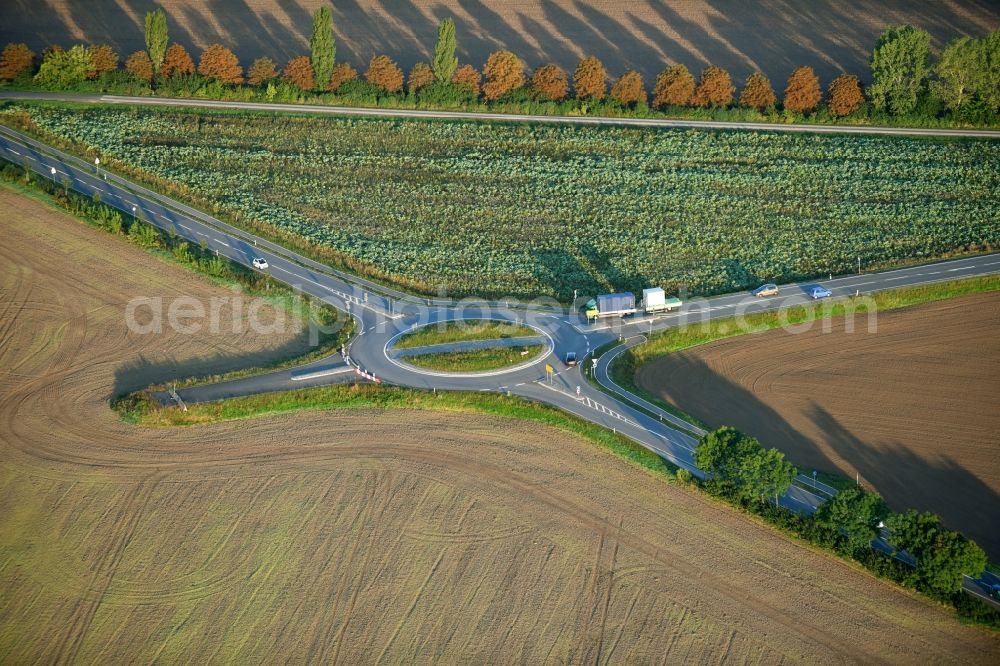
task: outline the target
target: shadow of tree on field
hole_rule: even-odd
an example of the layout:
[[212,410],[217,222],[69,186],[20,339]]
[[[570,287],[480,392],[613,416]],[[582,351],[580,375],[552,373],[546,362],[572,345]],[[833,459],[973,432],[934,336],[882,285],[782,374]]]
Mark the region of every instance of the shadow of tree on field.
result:
[[[387,54],[408,70],[415,62],[431,58],[438,21],[448,15],[456,20],[459,59],[481,68],[491,50],[510,49],[526,61],[529,70],[551,61],[571,72],[582,55],[592,54],[602,59],[612,79],[628,68],[637,68],[650,88],[657,74],[670,64],[681,61],[696,73],[710,62],[728,69],[738,85],[753,69],[762,68],[779,91],[795,66],[813,65],[824,85],[843,69],[867,79],[869,53],[882,29],[892,24],[911,23],[930,31],[935,49],[961,33],[981,36],[998,25],[1000,9],[994,1],[970,0],[960,3],[915,3],[904,0],[861,0],[848,6],[828,0],[809,2],[774,0],[752,4],[713,0],[645,0],[619,4],[613,0],[568,0],[510,6],[498,0],[442,0],[432,3],[415,0],[338,0],[332,3],[339,61],[349,61],[362,72],[372,55]],[[197,58],[202,48],[217,41],[234,50],[245,68],[256,57],[269,56],[283,66],[290,58],[308,53],[312,11],[321,3],[317,0],[217,0],[197,2],[164,1],[172,41],[180,42]],[[0,43],[26,41],[36,52],[52,44],[68,45],[80,41],[111,44],[124,56],[144,48],[143,23],[145,13],[159,5],[153,0],[94,0],[70,2],[63,0],[13,0],[0,27]]]
[[1000,495],[944,451],[933,458],[921,456],[901,442],[890,442],[873,446],[863,441],[848,430],[831,414],[819,404],[811,402],[806,415],[823,433],[828,444],[855,467],[864,482],[882,495],[893,510],[917,509],[938,514],[946,526],[960,531],[977,542],[994,561],[1000,557],[1000,533],[994,527],[1000,523]]
[[[758,438],[764,446],[778,448],[807,475],[811,469],[837,473],[853,479],[859,473],[863,485],[880,493],[894,510],[916,509],[940,514],[945,525],[962,532],[979,543],[993,560],[1000,558],[1000,535],[993,527],[1000,522],[1000,495],[944,450],[938,456],[923,456],[902,442],[875,443],[864,441],[844,426],[839,419],[814,400],[809,400],[801,414],[821,433],[815,437],[806,435],[782,414],[748,389],[719,373],[693,353],[681,351],[653,360],[638,369],[636,380],[640,386],[713,427],[729,425]],[[764,357],[760,361],[761,366],[781,361]]]
[[199,377],[206,377],[249,368],[270,366],[302,355],[310,350],[309,331],[305,330],[280,346],[258,352],[235,354],[218,353],[192,358],[178,359],[168,355],[157,354],[155,358],[143,354],[131,361],[116,367],[111,393],[106,398],[111,399],[149,386],[171,381]]

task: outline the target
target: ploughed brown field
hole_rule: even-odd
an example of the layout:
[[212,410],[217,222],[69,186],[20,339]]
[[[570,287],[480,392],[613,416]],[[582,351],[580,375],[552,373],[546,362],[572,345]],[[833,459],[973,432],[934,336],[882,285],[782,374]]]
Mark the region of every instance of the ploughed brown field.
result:
[[661,357],[641,366],[636,379],[641,386],[711,425],[733,425],[784,451],[801,468],[834,471],[862,481],[882,494],[894,509],[916,508],[938,513],[948,526],[960,530],[981,544],[995,562],[1000,556],[1000,449],[997,445],[1000,412],[1000,293],[994,292],[879,313],[876,333],[869,333],[864,315],[858,315],[852,334],[846,331],[847,319],[833,320],[828,333],[816,322],[809,331],[796,334],[779,330],[719,341]]
[[573,436],[502,418],[406,411],[312,412],[199,427],[150,430],[122,423],[107,405],[112,393],[163,379],[192,362],[215,372],[240,365],[240,354],[263,356],[296,341],[295,335],[133,334],[124,326],[125,305],[132,296],[223,298],[231,293],[0,187],[0,409],[0,663],[267,662],[690,663],[997,662],[1000,636],[960,624],[950,613],[779,535],[697,493],[666,484]]
[[[481,68],[490,51],[511,49],[533,68],[550,61],[571,70],[585,54],[600,57],[613,77],[630,68],[641,72],[649,86],[666,64],[681,62],[697,73],[710,62],[728,69],[739,84],[756,68],[765,72],[780,92],[794,67],[812,65],[824,84],[844,70],[867,80],[870,54],[878,35],[889,25],[912,24],[930,31],[937,48],[959,34],[980,36],[1000,26],[1000,4],[983,0],[852,0],[760,0],[748,3],[717,0],[478,0],[352,0],[332,2],[338,57],[363,71],[372,55],[387,54],[406,68],[432,57],[438,21],[450,15],[456,22],[459,59]],[[198,52],[214,41],[228,45],[246,64],[264,54],[284,64],[289,58],[308,53],[312,11],[327,0],[161,0],[158,4],[167,12],[171,38]],[[36,51],[55,43],[64,45],[81,40],[111,43],[125,55],[143,48],[143,16],[155,3],[112,0],[13,0],[0,27],[0,43],[27,41]]]

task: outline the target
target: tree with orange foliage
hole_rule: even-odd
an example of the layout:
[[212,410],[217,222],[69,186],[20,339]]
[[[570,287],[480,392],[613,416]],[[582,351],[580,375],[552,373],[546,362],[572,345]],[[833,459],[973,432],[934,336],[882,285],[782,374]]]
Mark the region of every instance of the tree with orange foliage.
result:
[[138,51],[130,55],[127,59],[125,65],[126,70],[138,79],[148,83],[152,81],[154,73],[153,68],[153,64],[147,52],[145,50]]
[[278,77],[278,73],[276,64],[270,57],[261,57],[254,60],[247,72],[247,83],[252,86],[258,86],[264,83],[272,80]]
[[353,81],[358,79],[358,74],[354,67],[348,63],[344,62],[342,63],[337,63],[332,70],[331,79],[328,85],[328,90],[335,92],[339,89],[342,84],[348,81]]
[[365,78],[368,83],[382,88],[388,92],[392,93],[396,93],[402,90],[403,86],[404,78],[403,72],[395,62],[387,56],[383,55],[374,57],[370,61],[368,69],[365,73]]
[[529,86],[535,92],[557,102],[566,98],[569,87],[567,73],[554,64],[546,64],[535,69],[530,79]]
[[814,109],[820,103],[822,96],[819,80],[811,67],[805,66],[794,70],[784,91],[783,106],[785,110],[800,113],[805,113]]
[[747,78],[742,92],[739,98],[739,106],[746,108],[750,108],[762,111],[767,108],[774,106],[777,100],[771,84],[768,78],[762,73],[758,71],[751,74]]
[[623,106],[634,106],[640,103],[646,104],[648,99],[646,91],[641,75],[636,70],[629,70],[622,74],[615,82],[611,89],[610,96],[616,101]]
[[243,71],[238,59],[230,50],[218,43],[209,46],[202,52],[198,67],[198,73],[206,77],[214,79],[224,84],[239,85],[244,82]]
[[315,86],[314,72],[311,60],[308,56],[301,56],[292,59],[287,63],[282,76],[283,80],[292,85],[304,91],[314,90]]
[[34,61],[35,53],[30,50],[26,44],[22,43],[9,43],[5,47],[0,58],[0,79],[7,80],[12,80],[18,77],[22,73],[30,70]]
[[418,62],[413,67],[410,72],[407,82],[407,89],[410,94],[414,94],[420,89],[431,83],[436,79],[432,67],[425,62]]
[[659,74],[654,85],[653,98],[653,108],[661,108],[668,105],[675,106],[685,106],[689,105],[694,94],[695,84],[694,77],[684,64],[677,64],[668,68]]
[[706,68],[702,73],[692,99],[693,105],[701,107],[727,107],[732,103],[735,89],[728,71],[714,65]]
[[509,51],[496,51],[489,56],[483,70],[486,80],[483,90],[486,100],[493,101],[514,90],[522,87],[525,83],[524,63],[514,54]]
[[89,47],[90,54],[93,65],[93,69],[89,72],[87,78],[92,79],[99,77],[103,73],[117,70],[119,62],[119,56],[109,45],[98,45]]
[[857,76],[842,74],[832,81],[828,88],[828,97],[827,106],[831,114],[838,116],[844,116],[854,112],[860,107],[864,100],[863,92]]
[[593,56],[589,56],[581,60],[574,73],[573,79],[575,95],[577,100],[590,99],[600,101],[605,96],[607,75],[605,68],[599,59]]
[[175,74],[184,75],[189,75],[194,73],[195,67],[193,60],[185,48],[180,43],[173,43],[166,50],[163,64],[160,70],[160,76],[164,78],[169,78]]
[[452,83],[466,87],[469,90],[477,97],[479,96],[482,77],[479,71],[474,68],[471,64],[465,64],[457,68],[452,78]]

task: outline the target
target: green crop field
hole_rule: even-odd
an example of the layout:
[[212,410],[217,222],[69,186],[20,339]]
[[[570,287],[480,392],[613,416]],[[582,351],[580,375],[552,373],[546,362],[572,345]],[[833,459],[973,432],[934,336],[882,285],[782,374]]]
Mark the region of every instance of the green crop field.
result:
[[309,243],[359,271],[427,291],[445,286],[452,295],[532,297],[545,294],[567,300],[574,291],[638,290],[651,284],[705,294],[740,289],[765,281],[781,281],[855,270],[858,259],[867,267],[1000,245],[1000,141],[610,128],[460,122],[342,119],[108,108],[87,109],[13,105],[0,118],[30,113],[39,133],[74,141],[100,152],[104,163],[128,164],[151,177],[181,184],[193,199],[214,202],[238,224]]

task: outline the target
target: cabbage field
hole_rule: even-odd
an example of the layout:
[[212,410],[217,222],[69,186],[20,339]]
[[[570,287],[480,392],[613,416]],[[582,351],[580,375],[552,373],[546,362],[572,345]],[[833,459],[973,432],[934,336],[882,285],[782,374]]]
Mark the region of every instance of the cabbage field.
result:
[[237,223],[252,227],[264,223],[352,259],[358,270],[435,292],[443,284],[451,295],[534,297],[640,289],[651,284],[703,294],[742,289],[766,281],[781,281],[855,270],[859,256],[866,267],[1000,244],[1000,141],[799,135],[755,132],[634,129],[462,122],[348,119],[109,108],[71,109],[15,105],[5,113],[30,113],[40,132],[74,140],[156,177],[182,183],[196,196],[216,203]]

